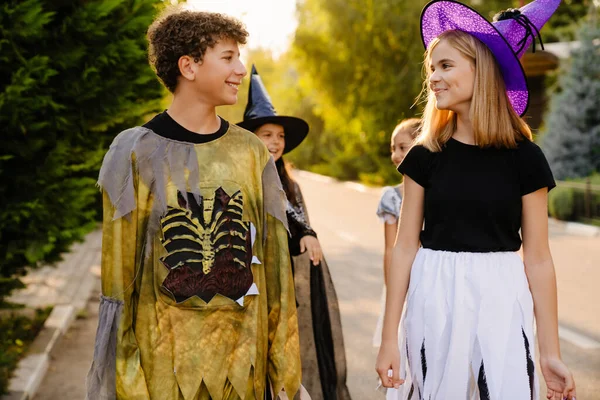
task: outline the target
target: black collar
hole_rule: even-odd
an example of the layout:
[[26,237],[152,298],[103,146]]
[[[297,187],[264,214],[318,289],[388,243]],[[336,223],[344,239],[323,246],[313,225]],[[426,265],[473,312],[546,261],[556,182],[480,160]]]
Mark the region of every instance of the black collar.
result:
[[151,130],[157,134],[166,138],[182,142],[199,143],[206,143],[217,139],[225,135],[229,128],[229,122],[219,117],[221,121],[221,125],[218,131],[210,134],[199,134],[185,128],[178,123],[165,111],[164,111],[142,126]]

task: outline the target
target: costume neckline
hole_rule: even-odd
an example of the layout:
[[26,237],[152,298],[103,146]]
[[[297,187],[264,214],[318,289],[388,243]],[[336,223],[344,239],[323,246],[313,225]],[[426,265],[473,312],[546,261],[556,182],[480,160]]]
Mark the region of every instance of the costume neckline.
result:
[[478,148],[480,147],[475,144],[469,144],[458,140],[451,136],[449,141],[454,142],[459,145],[464,147],[467,148],[480,149]]

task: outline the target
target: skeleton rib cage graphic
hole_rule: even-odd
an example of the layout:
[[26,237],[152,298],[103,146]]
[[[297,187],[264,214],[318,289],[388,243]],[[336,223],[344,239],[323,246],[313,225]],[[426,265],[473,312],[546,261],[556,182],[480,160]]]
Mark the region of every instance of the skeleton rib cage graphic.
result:
[[217,293],[235,300],[246,294],[253,282],[251,269],[252,253],[252,245],[250,223],[243,221],[243,197],[240,190],[229,196],[221,187],[214,192],[214,200],[188,193],[184,194],[178,192],[178,207],[168,207],[167,214],[160,220],[163,234],[162,243],[169,254],[160,259],[170,272],[161,286],[179,302],[196,295],[208,303]]

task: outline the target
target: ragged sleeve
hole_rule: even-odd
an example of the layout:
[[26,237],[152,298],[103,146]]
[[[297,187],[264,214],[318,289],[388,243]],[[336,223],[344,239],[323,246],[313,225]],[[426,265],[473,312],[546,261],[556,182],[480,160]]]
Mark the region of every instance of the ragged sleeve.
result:
[[[86,380],[86,400],[103,400],[149,398],[148,391],[140,361],[140,354],[133,327],[136,309],[137,297],[135,281],[140,276],[143,253],[142,249],[146,224],[142,211],[137,207],[123,216],[115,218],[116,209],[107,190],[100,179],[99,184],[103,193],[103,227],[101,272],[102,292],[93,362]],[[125,183],[117,182],[116,184],[132,185],[131,189],[135,196],[138,190],[135,177],[129,176]],[[127,164],[132,164],[133,160],[129,159]]]
[[269,342],[268,359],[268,377],[275,393],[279,393],[283,389],[291,399],[300,388],[301,380],[301,371],[298,328],[295,300],[294,285],[287,242],[288,236],[286,209],[287,200],[273,161],[272,156],[264,169],[262,179],[265,209],[264,216],[266,220],[266,233],[264,247],[264,264],[267,288]]

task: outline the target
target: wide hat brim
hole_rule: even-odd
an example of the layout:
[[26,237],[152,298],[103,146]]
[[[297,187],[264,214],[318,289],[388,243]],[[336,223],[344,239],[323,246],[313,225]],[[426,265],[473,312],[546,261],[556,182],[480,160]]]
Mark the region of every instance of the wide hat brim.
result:
[[430,44],[436,37],[449,30],[459,30],[471,34],[482,42],[490,49],[498,64],[503,77],[508,98],[513,108],[518,115],[522,116],[526,113],[529,103],[529,91],[525,73],[517,55],[505,38],[493,24],[472,8],[456,1],[448,0],[434,0],[426,5],[421,14],[421,35],[424,46],[428,48]]
[[238,123],[236,125],[253,132],[261,126],[268,123],[280,125],[284,128],[285,134],[285,145],[283,154],[287,154],[301,144],[306,137],[309,131],[309,126],[307,122],[297,117],[276,115],[272,116],[267,116],[248,119]]

